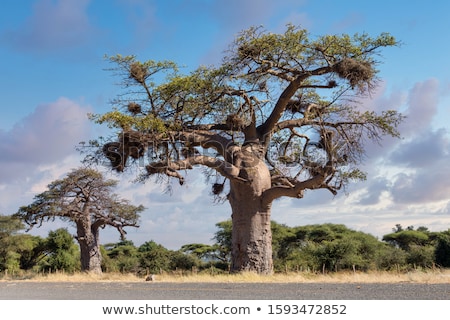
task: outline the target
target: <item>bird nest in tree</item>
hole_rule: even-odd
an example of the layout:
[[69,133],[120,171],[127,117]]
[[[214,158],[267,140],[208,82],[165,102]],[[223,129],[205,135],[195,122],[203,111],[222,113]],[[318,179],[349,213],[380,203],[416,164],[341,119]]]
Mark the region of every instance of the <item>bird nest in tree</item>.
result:
[[245,127],[245,120],[235,114],[232,114],[227,116],[226,123],[229,126],[230,130],[240,130]]
[[240,58],[254,58],[258,57],[261,53],[261,49],[256,46],[257,45],[247,44],[242,44],[238,49],[238,54]]
[[286,110],[292,113],[303,112],[306,108],[307,106],[308,105],[299,100],[291,100],[287,103],[286,108]]
[[144,83],[147,76],[147,69],[144,65],[139,62],[135,62],[130,65],[130,78],[134,79],[135,80],[139,83]]
[[124,170],[128,157],[130,157],[135,160],[141,158],[144,154],[146,149],[145,145],[142,141],[141,136],[139,133],[132,131],[128,131],[121,134],[120,142],[112,142],[106,143],[103,147],[103,154],[110,160],[112,168],[120,172]]
[[372,66],[369,62],[362,62],[352,58],[345,58],[334,66],[336,73],[342,78],[347,79],[352,87],[361,87],[364,83],[368,83],[374,76],[375,72]]
[[222,183],[214,183],[212,186],[212,193],[215,195],[219,195],[224,189],[224,184]]
[[130,102],[127,106],[128,111],[132,114],[135,115],[136,115],[142,112],[141,104],[140,106],[139,104],[134,102]]

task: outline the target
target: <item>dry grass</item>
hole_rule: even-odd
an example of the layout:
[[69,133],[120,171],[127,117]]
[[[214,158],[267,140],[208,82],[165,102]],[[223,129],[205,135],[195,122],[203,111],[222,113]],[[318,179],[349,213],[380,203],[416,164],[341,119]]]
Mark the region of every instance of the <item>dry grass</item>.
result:
[[[189,283],[194,282],[201,283],[398,283],[402,282],[415,283],[450,283],[450,270],[430,270],[426,271],[417,271],[405,273],[387,272],[372,272],[364,273],[342,272],[326,274],[301,273],[281,274],[276,274],[269,276],[264,276],[253,273],[211,275],[205,274],[166,274],[156,275],[155,282],[164,282]],[[58,273],[36,275],[8,276],[3,276],[0,281],[15,281],[20,280],[25,281],[48,282],[142,282],[146,279],[130,274],[108,273],[100,275],[81,273],[72,274]]]
[[444,271],[435,271],[402,273],[380,272],[358,273],[342,272],[326,274],[299,273],[283,274],[276,274],[269,276],[263,276],[253,273],[246,273],[231,275],[217,275],[213,276],[207,275],[192,275],[180,276],[166,275],[156,276],[156,281],[161,282],[211,282],[234,283],[397,283],[401,282],[424,283],[450,283],[450,270]]

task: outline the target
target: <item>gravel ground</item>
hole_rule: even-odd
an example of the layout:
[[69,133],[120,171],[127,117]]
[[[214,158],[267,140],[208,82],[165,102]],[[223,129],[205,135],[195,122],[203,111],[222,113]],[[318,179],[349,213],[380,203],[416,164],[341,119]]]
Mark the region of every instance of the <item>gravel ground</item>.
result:
[[343,284],[323,283],[193,283],[123,282],[44,282],[6,281],[0,283],[0,299],[19,300],[158,300],[450,300],[450,284],[433,284],[399,283],[392,284],[380,283]]

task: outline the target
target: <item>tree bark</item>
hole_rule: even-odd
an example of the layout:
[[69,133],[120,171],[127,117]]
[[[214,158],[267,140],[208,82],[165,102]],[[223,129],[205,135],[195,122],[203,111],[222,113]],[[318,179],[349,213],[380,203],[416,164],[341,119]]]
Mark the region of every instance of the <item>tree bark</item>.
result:
[[253,166],[244,166],[241,170],[241,176],[249,181],[249,183],[244,183],[236,181],[230,181],[230,189],[229,200],[232,210],[232,233],[231,272],[239,272],[246,271],[255,272],[261,274],[271,274],[273,270],[272,247],[272,238],[270,216],[271,204],[264,204],[262,195],[264,191],[270,188],[271,184],[270,174],[267,167],[261,160],[253,159]]
[[99,233],[98,229],[92,231],[89,224],[83,223],[77,223],[77,239],[80,247],[81,265],[81,270],[84,272],[88,272],[98,274],[102,274],[101,263],[101,255],[99,241]]

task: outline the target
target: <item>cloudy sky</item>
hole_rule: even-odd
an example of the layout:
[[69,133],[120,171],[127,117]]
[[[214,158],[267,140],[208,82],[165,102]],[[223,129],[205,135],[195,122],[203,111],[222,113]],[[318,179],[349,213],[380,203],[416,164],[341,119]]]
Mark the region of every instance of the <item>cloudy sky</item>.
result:
[[[395,224],[425,226],[434,231],[447,230],[450,226],[450,147],[449,143],[450,101],[450,44],[448,40],[450,1],[401,0],[395,1],[313,0],[172,0],[5,0],[0,3],[0,214],[12,214],[21,206],[32,202],[34,195],[45,190],[47,184],[79,166],[81,157],[74,148],[80,141],[97,137],[104,129],[90,123],[85,115],[89,112],[100,113],[110,109],[109,102],[117,92],[116,80],[108,73],[104,55],[133,54],[142,60],[173,60],[189,69],[195,69],[198,65],[219,63],[224,50],[238,32],[251,26],[262,25],[270,31],[281,31],[288,22],[308,28],[312,35],[368,33],[374,36],[387,31],[402,42],[402,47],[384,49],[380,70],[381,84],[363,107],[377,110],[398,109],[408,117],[401,127],[402,139],[386,139],[382,146],[368,145],[368,158],[363,167],[370,175],[367,181],[350,186],[347,192],[334,197],[327,191],[310,191],[301,200],[281,199],[274,204],[272,214],[273,220],[292,226],[329,222],[343,224],[379,237],[390,232]],[[216,223],[231,217],[229,204],[215,205],[201,172],[193,171],[188,173],[186,184],[181,187],[174,183],[173,194],[165,194],[162,186],[150,183],[140,185],[130,184],[133,174],[122,176],[118,193],[148,208],[142,215],[141,228],[128,230],[128,238],[138,245],[151,239],[171,249],[177,249],[183,244],[196,242],[211,243]],[[102,243],[118,241],[118,233],[105,229],[101,235]],[[31,232],[45,237],[49,230],[67,225],[56,223]]]

